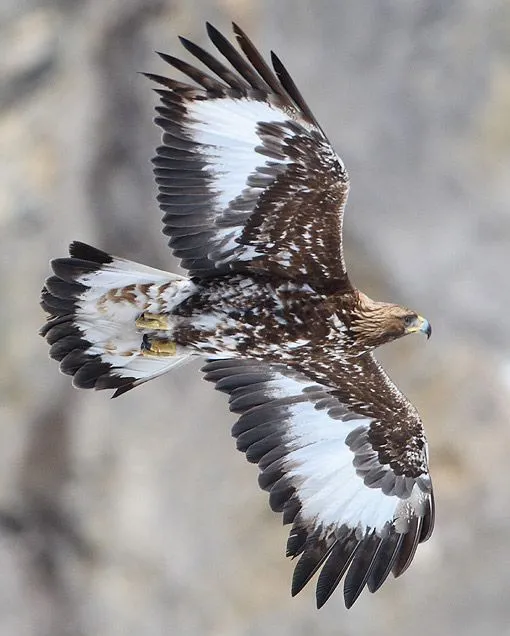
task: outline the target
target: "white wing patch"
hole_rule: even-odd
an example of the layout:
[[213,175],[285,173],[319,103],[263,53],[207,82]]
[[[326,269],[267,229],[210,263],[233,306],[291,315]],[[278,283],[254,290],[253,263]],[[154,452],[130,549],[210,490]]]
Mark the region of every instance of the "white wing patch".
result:
[[[215,222],[217,228],[208,256],[219,266],[235,260],[251,260],[258,255],[253,247],[240,245],[238,241],[241,237],[247,217],[251,215],[255,202],[267,186],[250,185],[250,177],[258,175],[269,167],[274,171],[276,166],[283,166],[290,162],[289,157],[269,158],[260,152],[263,142],[258,130],[260,122],[271,123],[285,123],[289,118],[282,112],[271,107],[269,103],[242,98],[238,99],[222,99],[198,100],[190,103],[187,108],[187,128],[197,146],[197,154],[203,157],[207,165],[207,172],[212,175],[214,180],[210,187],[214,197],[216,211]],[[234,202],[240,198],[249,203],[244,211]],[[228,210],[233,205],[236,210]],[[228,226],[222,228],[222,223]]]
[[[257,132],[258,122],[273,122],[284,123],[289,119],[282,113],[272,108],[268,103],[245,99],[222,99],[191,102],[187,109],[192,120],[189,125],[194,141],[202,146],[200,150],[216,179],[212,188],[218,192],[217,199],[218,210],[224,211],[233,200],[240,195],[260,194],[264,188],[252,188],[247,185],[249,176],[256,173],[257,169],[269,165],[269,160],[255,150],[262,145],[262,141]],[[288,159],[277,161],[281,164],[287,163]]]
[[295,481],[298,494],[302,504],[302,515],[316,525],[337,526],[345,524],[354,529],[359,528],[364,534],[372,529],[381,534],[393,519],[400,500],[396,496],[385,496],[380,490],[367,487],[357,474],[353,463],[354,455],[345,442],[347,435],[353,430],[361,426],[368,428],[372,420],[363,418],[355,418],[345,421],[332,419],[325,410],[317,411],[312,403],[305,402],[289,407],[288,427],[285,436],[288,446],[296,449],[290,451],[285,459],[288,473]]

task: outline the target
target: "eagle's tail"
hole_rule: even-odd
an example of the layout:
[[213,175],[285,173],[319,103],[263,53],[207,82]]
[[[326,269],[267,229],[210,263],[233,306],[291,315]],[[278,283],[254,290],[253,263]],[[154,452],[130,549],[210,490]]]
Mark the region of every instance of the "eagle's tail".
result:
[[151,315],[168,313],[196,290],[195,286],[189,279],[112,256],[100,250],[79,242],[74,242],[69,247],[70,257],[52,260],[51,265],[54,275],[48,278],[42,291],[41,306],[50,316],[40,332],[50,346],[50,356],[59,361],[61,372],[73,376],[73,385],[77,387],[101,389],[115,388],[114,397],[188,360],[191,352],[172,345],[166,355],[153,356],[146,348],[143,332],[136,320],[145,313]]

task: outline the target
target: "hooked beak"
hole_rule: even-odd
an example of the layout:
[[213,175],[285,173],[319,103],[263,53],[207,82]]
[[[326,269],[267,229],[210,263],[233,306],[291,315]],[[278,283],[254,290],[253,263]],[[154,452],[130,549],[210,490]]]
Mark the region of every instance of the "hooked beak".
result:
[[426,334],[428,340],[430,338],[432,330],[429,321],[425,318],[421,316],[418,316],[415,321],[414,325],[411,326],[408,330],[409,333],[413,333],[419,331]]

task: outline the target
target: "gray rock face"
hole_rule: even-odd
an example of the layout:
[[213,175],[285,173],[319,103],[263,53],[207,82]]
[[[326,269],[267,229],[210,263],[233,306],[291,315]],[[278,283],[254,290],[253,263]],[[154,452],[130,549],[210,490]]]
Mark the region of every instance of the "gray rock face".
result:
[[[507,590],[510,586],[510,490],[506,480],[510,442],[510,276],[510,6],[498,0],[410,2],[406,0],[257,1],[69,0],[12,2],[0,2],[0,352],[0,634],[21,636],[211,634],[365,634],[507,634],[510,615]],[[196,363],[111,402],[106,394],[75,391],[52,363],[37,330],[44,318],[37,304],[49,257],[63,255],[71,239],[82,239],[107,250],[160,267],[175,268],[162,238],[149,161],[160,135],[151,122],[155,99],[139,70],[164,71],[153,49],[177,53],[179,33],[203,43],[206,18],[225,31],[233,17],[263,49],[277,49],[350,170],[352,189],[346,220],[348,259],[355,282],[374,296],[407,304],[430,318],[435,335],[427,346],[418,337],[397,343],[380,353],[393,376],[418,407],[427,427],[438,509],[436,530],[402,580],[387,583],[376,596],[365,595],[348,614],[339,595],[317,614],[311,588],[294,600],[288,595],[292,566],[283,556],[286,534],[256,484],[256,470],[234,451],[225,399],[202,381]]]

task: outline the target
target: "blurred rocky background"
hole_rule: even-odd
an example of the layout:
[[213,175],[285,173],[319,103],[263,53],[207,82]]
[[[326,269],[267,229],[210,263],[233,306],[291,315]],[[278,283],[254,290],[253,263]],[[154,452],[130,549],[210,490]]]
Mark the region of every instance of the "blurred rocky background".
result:
[[[510,634],[510,276],[510,3],[506,0],[173,0],[0,0],[0,636],[241,635],[339,635]],[[295,600],[288,594],[293,565],[282,556],[287,533],[256,486],[256,470],[234,449],[225,399],[202,381],[197,363],[112,401],[106,393],[77,392],[48,359],[46,345],[36,334],[44,318],[37,302],[50,257],[64,255],[71,239],[85,240],[107,250],[160,267],[175,268],[162,235],[149,162],[160,134],[151,122],[156,97],[138,70],[165,71],[153,50],[181,53],[177,33],[205,43],[205,19],[226,31],[234,18],[265,51],[276,48],[351,171],[352,189],[346,220],[348,259],[354,281],[377,297],[403,302],[429,317],[435,331],[430,342],[410,337],[380,353],[394,378],[420,409],[428,433],[437,504],[437,529],[402,579],[389,581],[374,597],[366,592],[348,613],[338,592],[319,613],[315,610],[312,585]]]

